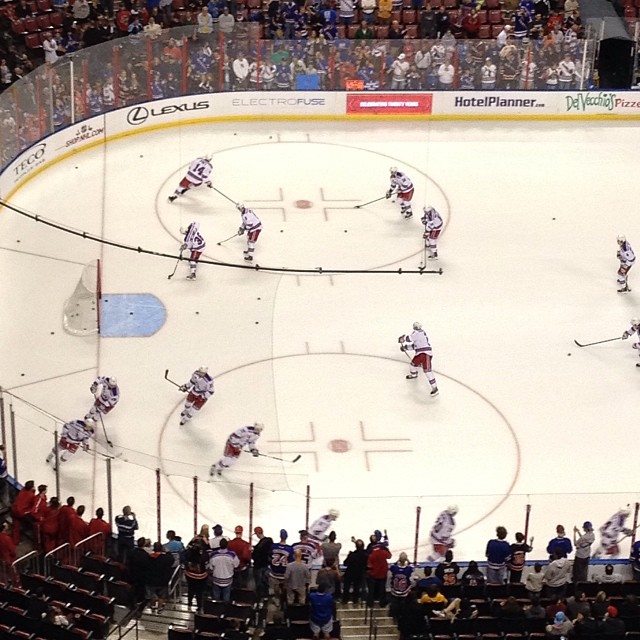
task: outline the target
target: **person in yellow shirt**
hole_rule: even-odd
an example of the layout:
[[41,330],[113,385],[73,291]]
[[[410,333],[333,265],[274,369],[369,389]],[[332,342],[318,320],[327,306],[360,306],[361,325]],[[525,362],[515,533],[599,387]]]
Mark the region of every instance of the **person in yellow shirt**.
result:
[[386,25],[390,23],[392,7],[392,0],[378,0],[377,15],[377,20],[378,24],[382,24]]

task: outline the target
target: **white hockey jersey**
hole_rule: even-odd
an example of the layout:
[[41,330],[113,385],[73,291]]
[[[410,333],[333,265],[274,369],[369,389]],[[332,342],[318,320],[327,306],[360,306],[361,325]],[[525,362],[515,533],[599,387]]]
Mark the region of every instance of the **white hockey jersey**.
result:
[[63,425],[61,436],[70,443],[81,445],[89,440],[93,434],[85,429],[86,424],[84,420],[75,420]]
[[212,377],[208,374],[202,375],[195,370],[186,386],[188,392],[194,395],[209,399],[214,392],[214,382]]
[[189,223],[189,225],[184,236],[184,242],[185,248],[191,251],[202,251],[206,245],[205,241],[199,230],[199,223],[195,222]]
[[196,158],[190,165],[186,176],[189,181],[196,186],[200,185],[204,182],[209,182],[209,177],[212,171],[212,166],[209,160],[205,158]]
[[108,407],[113,407],[118,403],[120,395],[119,388],[117,385],[113,387],[109,386],[108,381],[108,377],[100,376],[93,381],[90,392],[95,393],[100,385],[102,386],[98,399],[100,403]]
[[432,207],[428,207],[425,211],[422,220],[426,231],[432,231],[442,229],[443,225],[443,221],[441,216],[437,210]]
[[455,521],[453,516],[447,511],[443,511],[439,515],[431,530],[430,534],[431,542],[438,544],[443,544],[447,545],[451,543],[453,530],[455,529]]
[[629,511],[622,509],[612,515],[606,523],[601,526],[599,530],[603,543],[609,543],[613,541],[617,541],[619,534],[623,532],[626,534],[631,531],[625,527],[625,521],[629,515]]
[[636,257],[634,252],[631,246],[628,241],[626,241],[619,246],[618,253],[618,258],[622,264],[626,266],[630,266],[635,263]]
[[309,535],[313,538],[320,541],[324,540],[327,530],[330,529],[333,521],[328,515],[323,515],[314,521],[310,526],[308,530]]
[[408,176],[402,172],[398,171],[390,177],[390,187],[392,192],[399,193],[408,193],[413,190],[414,186],[412,182]]
[[242,227],[246,232],[250,232],[255,231],[262,228],[261,222],[253,210],[246,208],[241,214],[242,220]]
[[424,330],[420,329],[421,330],[414,330],[410,335],[405,338],[405,343],[408,348],[413,349],[415,353],[427,353],[431,354],[432,350],[429,340]]
[[247,447],[251,450],[256,448],[256,444],[260,436],[260,434],[254,430],[254,426],[246,426],[238,429],[231,434],[228,439],[229,443],[235,447],[242,448]]

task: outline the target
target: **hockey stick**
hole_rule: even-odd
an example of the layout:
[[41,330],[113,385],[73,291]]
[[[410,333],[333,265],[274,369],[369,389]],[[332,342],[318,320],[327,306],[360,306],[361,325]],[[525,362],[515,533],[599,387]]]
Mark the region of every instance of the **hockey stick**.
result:
[[183,251],[181,248],[179,256],[174,267],[174,268],[173,272],[169,275],[168,274],[168,279],[171,279],[175,274],[177,270],[178,265],[182,259]]
[[238,236],[239,234],[236,232],[235,234],[219,242],[217,242],[218,247],[219,246]]
[[426,239],[424,240],[423,253],[422,260],[418,268],[421,270],[425,268],[426,268],[426,261],[427,245],[427,241]]
[[293,460],[286,460],[282,458],[265,454],[258,452],[258,456],[262,457],[266,457],[269,458],[283,462],[295,463],[296,462],[301,458],[300,454],[296,456]]
[[355,205],[354,208],[359,209],[379,201],[385,199],[386,199],[387,195],[385,195],[381,197],[365,203],[359,205]]
[[[102,416],[102,415],[98,410],[98,414],[101,424],[105,439],[108,445],[109,445],[112,449],[114,445],[108,437],[105,426]],[[95,396],[93,397],[97,400],[98,396],[93,395]]]
[[164,378],[169,382],[175,386],[179,388],[182,386],[169,378],[168,376],[169,372],[169,369],[166,369],[165,372]]
[[605,343],[620,340],[623,338],[621,337],[618,337],[614,338],[588,343],[583,344],[578,342],[577,340],[574,340],[574,343],[579,347],[584,347]]
[[213,187],[214,191],[215,191],[226,199],[232,203],[237,206],[238,202],[235,201],[225,194],[219,190],[215,187]]

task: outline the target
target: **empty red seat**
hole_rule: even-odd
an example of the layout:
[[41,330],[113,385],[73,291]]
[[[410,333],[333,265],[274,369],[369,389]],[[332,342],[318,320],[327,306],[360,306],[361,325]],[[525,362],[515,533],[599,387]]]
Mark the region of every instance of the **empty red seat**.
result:
[[52,11],[52,4],[51,0],[37,0],[37,4],[38,10],[41,13],[47,13]]
[[412,25],[416,24],[417,18],[417,14],[415,10],[407,9],[402,11],[402,21],[404,25]]
[[376,35],[376,38],[381,39],[387,39],[388,37],[388,33],[389,29],[388,26],[384,25],[380,25],[374,27]]
[[24,25],[24,19],[17,19],[12,21],[11,25],[12,27],[12,31],[18,35],[23,35],[27,33],[27,31]]
[[502,24],[502,12],[499,10],[490,10],[488,14],[488,20],[490,24]]
[[185,0],[172,0],[172,4],[171,5],[173,10],[176,11],[180,11],[185,9]]
[[479,28],[478,37],[481,39],[487,39],[491,37],[491,26],[487,24],[481,24]]
[[497,38],[497,37],[503,29],[503,25],[491,25],[491,30],[492,38]]
[[487,11],[485,10],[479,10],[477,13],[478,20],[480,24],[486,24],[488,20]]
[[35,33],[30,33],[25,36],[25,44],[27,48],[32,49],[37,49],[41,48],[41,44],[39,34]]
[[401,13],[403,13],[399,10],[396,10],[391,12],[391,19],[392,21],[396,20],[399,22],[401,22]]
[[50,14],[50,21],[53,28],[62,28],[63,24],[63,16],[62,14],[58,12],[53,12],[55,13]]
[[24,29],[25,29],[27,33],[35,33],[38,31],[38,27],[36,19],[32,17],[28,17],[23,20]]
[[358,31],[359,27],[359,25],[353,24],[348,26],[348,38],[350,39],[354,39],[357,31]]
[[52,28],[52,24],[51,23],[49,14],[41,14],[36,17],[36,20],[39,30],[48,30]]
[[624,9],[624,17],[627,18],[635,18],[636,16],[636,8],[633,6],[625,6]]
[[409,25],[407,25],[406,30],[406,35],[405,37],[409,39],[416,39],[418,36],[418,29],[417,25],[413,24]]

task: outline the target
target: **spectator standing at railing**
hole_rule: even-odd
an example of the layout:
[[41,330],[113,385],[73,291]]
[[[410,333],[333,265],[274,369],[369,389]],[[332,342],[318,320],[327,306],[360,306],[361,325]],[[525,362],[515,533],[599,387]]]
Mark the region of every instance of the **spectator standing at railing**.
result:
[[7,565],[11,565],[17,559],[16,545],[9,534],[9,526],[7,522],[4,522],[0,527],[0,561],[4,561]]
[[511,549],[509,544],[506,540],[507,532],[506,528],[499,525],[496,529],[496,538],[489,541],[486,548],[487,566],[487,584],[504,584],[505,580],[506,565],[511,556]]
[[85,511],[85,505],[79,505],[75,514],[70,524],[70,528],[69,543],[72,549],[82,540],[89,536],[89,527],[87,522],[82,517]]
[[117,551],[118,555],[118,559],[122,562],[126,563],[128,554],[134,547],[134,539],[135,531],[139,529],[135,514],[132,512],[131,507],[127,505],[123,509],[122,514],[115,517],[115,522],[118,532]]
[[93,553],[104,556],[108,556],[108,552],[110,547],[112,536],[112,532],[111,525],[104,520],[104,511],[102,508],[98,508],[95,513],[95,517],[90,520],[88,527],[88,535],[91,536],[101,532],[102,536],[102,539],[98,538],[96,540],[92,545],[91,549]]
[[452,90],[455,73],[455,68],[449,59],[446,60],[439,66],[438,70],[439,88],[446,91]]
[[572,89],[574,84],[574,80],[577,76],[576,65],[572,59],[571,54],[567,52],[559,63],[558,66],[558,88],[562,91],[568,91]]
[[391,75],[391,90],[404,90],[406,83],[406,77],[411,65],[406,59],[406,55],[401,52],[393,62],[387,72],[387,74]]
[[575,525],[573,531],[573,540],[575,548],[575,555],[572,574],[572,580],[574,583],[587,581],[588,577],[589,562],[591,554],[591,547],[595,540],[595,535],[593,531],[593,524],[589,521],[584,521],[583,528],[584,533],[580,536],[580,530]]
[[339,14],[340,22],[347,27],[353,23],[355,14],[355,0],[339,0]]
[[23,521],[29,519],[35,502],[35,495],[34,480],[29,480],[19,492],[11,506],[11,513],[13,521],[12,534],[12,539],[17,546],[20,542],[21,536],[21,529]]
[[6,461],[5,446],[0,444],[0,503],[8,504],[8,470]]
[[142,537],[136,541],[136,545],[129,553],[126,561],[126,565],[130,582],[132,586],[133,596],[136,603],[138,603],[145,599],[145,586],[151,561],[149,554],[145,549],[146,538]]
[[570,539],[566,535],[564,525],[558,524],[556,528],[556,536],[549,541],[546,550],[549,555],[549,559],[552,560],[555,558],[555,551],[559,550],[561,553],[560,557],[566,558],[573,550],[573,547]]
[[248,83],[249,63],[243,52],[239,52],[232,64],[232,68],[234,76],[234,90],[238,91],[242,91],[246,90]]
[[514,24],[513,34],[516,39],[521,40],[527,36],[531,19],[527,11],[520,7],[516,12],[513,18]]
[[386,585],[388,569],[388,560],[391,558],[391,554],[387,547],[382,544],[378,544],[370,551],[367,561],[367,584],[368,588],[367,605],[371,607],[377,599],[381,607],[385,607],[387,603],[387,598]]
[[197,17],[197,24],[196,35],[207,35],[212,33],[213,23],[212,17],[207,8],[207,6],[203,6],[200,12]]
[[362,20],[366,21],[367,24],[371,25],[375,24],[375,20],[376,0],[361,0],[359,1],[361,16]]
[[420,12],[418,28],[418,34],[420,39],[434,39],[437,33],[436,20],[436,14],[433,10],[430,3],[427,3],[425,9]]
[[377,23],[381,25],[387,25],[390,23],[392,12],[392,7],[393,5],[392,0],[377,0]]
[[216,600],[230,601],[231,589],[235,570],[239,565],[239,560],[235,553],[227,549],[228,541],[223,538],[220,542],[220,546],[218,550],[214,552],[209,561],[208,568],[211,574],[213,586],[213,598]]
[[52,64],[56,62],[58,57],[57,48],[57,44],[54,38],[52,33],[45,33],[43,37],[42,46],[44,52],[45,62],[47,64]]
[[445,8],[444,5],[441,5],[438,10],[435,17],[437,38],[442,38],[447,30],[451,28],[450,20]]
[[47,553],[54,549],[59,543],[60,502],[57,497],[53,497],[49,500],[49,504],[44,512],[42,521],[40,527],[44,552]]
[[185,548],[180,537],[177,536],[175,530],[168,530],[166,533],[167,541],[163,546],[164,551],[171,554],[173,558],[173,566],[174,568],[183,563],[184,560]]
[[526,57],[522,60],[521,67],[519,89],[531,90],[536,88],[536,80],[538,72],[538,67],[534,59]]
[[239,565],[234,573],[233,586],[239,588],[246,588],[248,584],[249,572],[251,561],[251,547],[250,543],[242,538],[243,530],[243,526],[237,525],[234,530],[235,537],[228,542],[228,549],[237,555],[239,561]]
[[235,20],[234,16],[230,12],[229,7],[224,7],[224,8],[218,19],[219,30],[226,36],[232,36],[235,26]]

